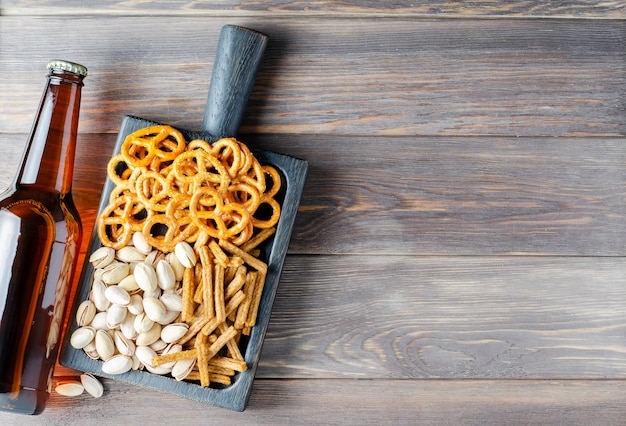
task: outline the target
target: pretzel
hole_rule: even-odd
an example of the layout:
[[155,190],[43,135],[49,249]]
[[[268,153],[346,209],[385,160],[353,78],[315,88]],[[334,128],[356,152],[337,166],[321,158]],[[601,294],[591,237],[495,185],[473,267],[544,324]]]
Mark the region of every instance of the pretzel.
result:
[[156,125],[140,129],[126,137],[120,149],[122,155],[126,163],[134,167],[146,167],[152,164],[156,157],[158,160],[154,165],[158,166],[163,161],[171,161],[184,151],[185,147],[185,140],[182,134],[177,130],[169,126],[160,126]]
[[129,241],[131,231],[141,231],[151,245],[165,252],[170,252],[178,241],[195,242],[201,233],[209,238],[226,240],[238,246],[244,244],[260,231],[272,228],[280,218],[280,205],[276,198],[281,186],[280,173],[271,166],[261,165],[246,145],[233,138],[222,138],[212,144],[198,138],[187,143],[181,133],[172,127],[155,125],[140,129],[126,137],[118,154],[113,156],[107,164],[107,174],[114,186],[109,197],[109,203],[100,215],[97,229],[103,245],[118,247]]
[[203,149],[194,149],[185,151],[174,160],[172,170],[177,180],[183,183],[187,183],[194,182],[196,191],[199,187],[206,186],[215,186],[221,194],[227,190],[230,180],[228,173],[224,165],[215,157]]
[[[132,233],[140,223],[151,218],[150,212],[146,210],[144,206],[133,197],[127,195],[118,198],[113,202],[106,206],[98,220],[98,234],[102,243],[116,250],[127,245],[132,237]],[[143,211],[147,211],[147,215],[145,219],[137,218],[138,214]]]

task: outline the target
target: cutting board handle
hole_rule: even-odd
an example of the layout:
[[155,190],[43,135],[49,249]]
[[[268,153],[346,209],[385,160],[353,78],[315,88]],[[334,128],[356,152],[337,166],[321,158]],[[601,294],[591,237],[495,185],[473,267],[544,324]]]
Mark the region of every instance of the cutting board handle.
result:
[[202,130],[211,134],[215,138],[236,136],[250,96],[268,39],[265,34],[241,26],[225,25],[221,31],[214,63],[203,123]]

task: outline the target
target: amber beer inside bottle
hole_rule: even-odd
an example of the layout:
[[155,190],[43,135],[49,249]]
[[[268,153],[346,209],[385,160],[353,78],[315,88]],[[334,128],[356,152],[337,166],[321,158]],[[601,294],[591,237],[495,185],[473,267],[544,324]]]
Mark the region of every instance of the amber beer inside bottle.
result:
[[49,63],[47,82],[27,145],[15,179],[11,185],[0,197],[0,409],[25,414],[38,414],[43,411],[49,395],[52,374],[58,352],[65,310],[82,235],[81,223],[71,195],[71,191],[82,82],[87,72],[85,67],[71,62],[54,60]]

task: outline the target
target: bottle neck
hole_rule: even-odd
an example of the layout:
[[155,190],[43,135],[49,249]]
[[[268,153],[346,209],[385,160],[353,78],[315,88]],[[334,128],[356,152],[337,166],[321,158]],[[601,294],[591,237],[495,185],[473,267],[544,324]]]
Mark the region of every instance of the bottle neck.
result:
[[46,86],[26,148],[16,182],[20,186],[34,186],[41,190],[54,191],[67,195],[71,190],[78,125],[81,93],[83,76],[62,70],[52,69],[49,74]]

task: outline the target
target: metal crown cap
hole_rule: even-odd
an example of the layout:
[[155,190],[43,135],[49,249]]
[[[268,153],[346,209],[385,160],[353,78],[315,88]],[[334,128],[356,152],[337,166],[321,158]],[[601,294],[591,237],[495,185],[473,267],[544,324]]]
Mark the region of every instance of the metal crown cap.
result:
[[48,70],[58,69],[74,73],[80,75],[84,77],[87,76],[88,71],[86,67],[77,63],[72,62],[64,60],[55,59],[50,61],[47,66]]

